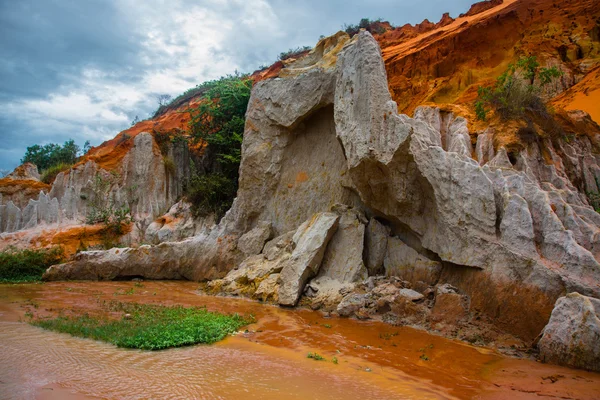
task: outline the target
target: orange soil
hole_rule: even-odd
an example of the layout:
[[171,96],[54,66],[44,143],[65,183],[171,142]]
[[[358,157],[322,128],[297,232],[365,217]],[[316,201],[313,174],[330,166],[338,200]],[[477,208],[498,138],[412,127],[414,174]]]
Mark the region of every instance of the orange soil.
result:
[[600,124],[600,67],[597,67],[586,75],[584,79],[569,89],[553,100],[552,104],[558,107],[564,108],[566,110],[582,110],[587,112],[596,123]]
[[30,179],[16,180],[9,178],[2,178],[0,181],[0,194],[2,197],[2,204],[6,204],[12,200],[19,208],[26,206],[30,199],[38,199],[40,191],[49,192],[51,188],[51,186],[39,181]]
[[[0,242],[0,251],[11,246],[19,248],[50,248],[58,246],[63,249],[65,257],[69,258],[75,254],[79,250],[84,250],[90,247],[99,245],[103,243],[105,227],[100,224],[96,225],[74,225],[54,228],[22,231],[6,234]],[[124,227],[124,234],[128,233],[133,229],[131,225]]]
[[[390,90],[402,113],[412,113],[416,107],[427,102],[439,104],[450,103],[464,103],[471,104],[473,89],[498,76],[510,62],[524,54],[535,54],[542,63],[552,59],[560,61],[562,52],[570,58],[571,39],[588,35],[595,28],[596,18],[600,16],[600,10],[595,0],[570,0],[558,2],[554,0],[506,0],[502,3],[473,15],[464,15],[442,27],[438,22],[435,28],[416,36],[408,35],[406,26],[377,36],[382,49],[388,75]],[[599,58],[599,48],[582,40],[582,59]],[[567,66],[575,68],[579,60],[575,60]],[[467,97],[460,97],[471,91]]]

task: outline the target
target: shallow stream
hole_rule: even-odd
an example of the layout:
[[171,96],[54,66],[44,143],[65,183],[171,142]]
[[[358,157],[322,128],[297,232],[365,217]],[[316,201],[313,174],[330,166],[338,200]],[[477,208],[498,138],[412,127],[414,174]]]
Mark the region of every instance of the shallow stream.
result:
[[[474,347],[406,327],[394,327],[383,323],[324,317],[321,313],[305,310],[290,310],[246,300],[202,295],[197,292],[197,284],[189,282],[146,282],[141,283],[127,282],[66,282],[19,285],[0,285],[0,399],[80,399],[97,398],[120,399],[434,399],[472,398],[493,399],[564,398],[589,399],[600,398],[600,375],[526,360],[508,358],[488,349]],[[213,345],[201,345],[155,352],[120,349],[108,344],[43,330],[26,323],[26,313],[41,316],[75,313],[99,313],[101,299],[150,303],[205,306],[210,310],[254,315],[257,322],[238,334]],[[308,352],[316,352],[326,358],[323,362],[307,359]]]

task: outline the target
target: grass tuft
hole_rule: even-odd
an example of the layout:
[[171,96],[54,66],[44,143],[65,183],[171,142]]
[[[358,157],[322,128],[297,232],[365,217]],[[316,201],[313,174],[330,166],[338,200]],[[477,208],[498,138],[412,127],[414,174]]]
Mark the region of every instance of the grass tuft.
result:
[[244,317],[237,314],[226,315],[208,311],[204,308],[199,307],[165,306],[111,301],[108,305],[108,309],[113,312],[121,312],[128,315],[119,320],[110,319],[106,317],[98,317],[85,314],[80,316],[61,316],[51,319],[42,319],[32,320],[31,324],[50,330],[68,334],[78,337],[104,341],[125,348],[133,348],[145,350],[157,350],[203,343],[209,344],[222,340],[229,334],[254,321],[251,317]]

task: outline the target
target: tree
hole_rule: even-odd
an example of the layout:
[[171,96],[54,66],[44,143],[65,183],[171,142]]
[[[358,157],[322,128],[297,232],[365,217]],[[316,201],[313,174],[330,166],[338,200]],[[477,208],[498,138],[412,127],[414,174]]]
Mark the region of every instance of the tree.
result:
[[168,94],[161,94],[157,96],[157,100],[159,105],[159,107],[164,106],[166,106],[169,102],[171,100],[172,96]]
[[222,78],[214,83],[206,92],[197,108],[189,110],[191,116],[190,129],[194,140],[206,143],[208,151],[216,158],[211,172],[204,176],[196,176],[191,179],[188,191],[188,196],[192,203],[194,212],[198,215],[205,215],[209,213],[214,213],[220,218],[230,207],[237,191],[239,165],[241,160],[241,149],[245,120],[245,115],[253,82],[246,76],[241,76],[236,74]]
[[52,143],[42,146],[36,144],[26,148],[26,152],[21,162],[22,163],[29,162],[35,164],[41,172],[59,164],[74,164],[77,160],[80,149],[75,143],[73,139],[69,139],[62,146]]

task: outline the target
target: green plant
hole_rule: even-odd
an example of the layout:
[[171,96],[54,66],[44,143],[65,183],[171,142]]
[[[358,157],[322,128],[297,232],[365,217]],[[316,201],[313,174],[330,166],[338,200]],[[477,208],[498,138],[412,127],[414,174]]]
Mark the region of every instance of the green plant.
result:
[[11,247],[0,253],[0,282],[26,282],[39,281],[47,268],[52,265],[60,263],[64,258],[64,253],[61,247],[55,247],[51,249],[28,250],[30,249],[21,250]]
[[600,213],[600,193],[596,192],[588,192],[587,195],[589,201],[591,206],[593,207],[596,212]]
[[51,184],[59,173],[70,169],[73,165],[73,164],[61,162],[57,164],[50,167],[42,172],[41,177],[41,181],[47,184]]
[[359,33],[360,29],[364,29],[368,31],[373,34],[380,34],[385,33],[386,29],[381,18],[375,20],[371,20],[368,18],[362,18],[357,25],[349,24],[343,24],[342,29],[351,36],[351,37],[358,33]]
[[306,357],[312,359],[316,361],[322,361],[326,359],[320,355],[319,354],[315,352],[316,353],[309,352]]
[[205,93],[198,107],[190,110],[191,119],[189,124],[192,136],[195,141],[206,143],[206,148],[213,161],[211,170],[205,175],[193,175],[187,187],[188,197],[192,204],[192,209],[196,215],[205,215],[214,212],[219,218],[230,207],[237,191],[238,172],[241,159],[241,147],[245,122],[244,118],[250,96],[252,81],[245,76],[233,75],[222,78],[214,83]]
[[280,61],[286,60],[290,58],[296,58],[304,53],[305,53],[311,50],[313,48],[310,46],[303,46],[301,47],[291,48],[289,49],[285,52],[281,52],[278,57]]
[[510,64],[505,72],[498,77],[493,87],[478,87],[478,97],[474,105],[477,118],[485,121],[487,117],[487,107],[492,107],[503,120],[525,118],[531,115],[538,115],[547,120],[550,116],[544,102],[540,97],[541,89],[554,79],[562,76],[562,72],[555,67],[546,68],[541,67],[535,56],[522,57],[514,64]]
[[40,171],[44,171],[54,166],[61,164],[74,164],[77,160],[80,149],[75,143],[73,139],[68,139],[62,146],[58,144],[52,143],[42,146],[36,144],[28,147],[24,156],[21,160],[21,163],[29,162],[35,164]]
[[338,364],[338,360],[337,357],[334,356],[332,359],[332,361],[334,364]]
[[36,326],[46,329],[69,334],[74,336],[104,341],[120,347],[148,350],[155,350],[192,345],[198,343],[214,343],[253,321],[250,317],[244,317],[237,314],[226,315],[208,311],[204,308],[194,307],[151,305],[132,303],[126,303],[113,301],[104,304],[105,310],[130,315],[126,318],[118,320],[111,319],[106,316],[92,316],[85,314],[78,316],[61,316],[49,319],[36,319],[30,322]]
[[176,172],[176,167],[175,163],[172,158],[171,158],[167,156],[163,156],[163,163],[165,170],[168,175],[174,176]]
[[188,187],[188,199],[192,204],[192,210],[196,216],[204,216],[213,213],[220,219],[231,206],[237,190],[237,182],[221,173],[211,173],[206,175],[196,175],[191,178]]

